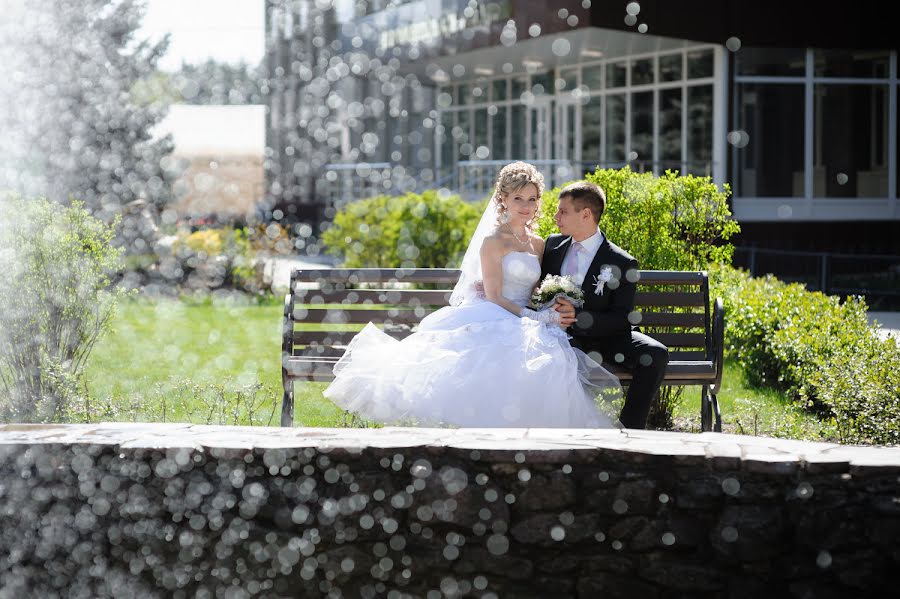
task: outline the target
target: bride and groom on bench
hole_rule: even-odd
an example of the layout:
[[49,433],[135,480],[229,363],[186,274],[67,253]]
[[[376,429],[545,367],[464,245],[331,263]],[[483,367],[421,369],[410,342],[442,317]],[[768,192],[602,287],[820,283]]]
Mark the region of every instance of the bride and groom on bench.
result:
[[[544,187],[544,176],[531,164],[515,161],[500,170],[493,194],[469,244],[449,305],[423,318],[415,333],[398,341],[370,323],[354,337],[334,369],[334,378],[324,395],[344,409],[381,423],[474,427],[644,428],[653,398],[660,388],[669,358],[667,347],[632,326],[636,286],[639,276],[637,261],[607,238],[598,226],[606,204],[603,189],[585,180],[562,188],[555,220],[560,232],[544,240],[534,233]],[[581,292],[574,298],[561,295],[542,307],[531,304],[535,288],[552,276],[564,276]],[[626,393],[605,364],[629,370],[632,377]],[[609,402],[625,398],[617,419],[597,399]]]

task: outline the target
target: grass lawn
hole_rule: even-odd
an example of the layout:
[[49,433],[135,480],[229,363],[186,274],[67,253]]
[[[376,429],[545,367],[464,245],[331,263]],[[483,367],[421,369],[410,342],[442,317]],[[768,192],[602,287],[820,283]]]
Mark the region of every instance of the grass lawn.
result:
[[[243,305],[230,301],[198,303],[170,300],[135,299],[122,304],[114,318],[111,331],[102,338],[92,353],[86,375],[88,390],[94,406],[107,406],[106,412],[93,419],[116,420],[188,421],[198,423],[278,424],[280,420],[281,385],[280,366],[281,305]],[[777,393],[748,388],[737,365],[728,361],[719,400],[725,432],[819,439],[821,426],[815,418],[790,405]],[[304,426],[358,426],[362,423],[321,397],[325,383],[308,383],[296,386],[295,422]],[[675,411],[675,430],[700,431],[699,388],[689,387]]]

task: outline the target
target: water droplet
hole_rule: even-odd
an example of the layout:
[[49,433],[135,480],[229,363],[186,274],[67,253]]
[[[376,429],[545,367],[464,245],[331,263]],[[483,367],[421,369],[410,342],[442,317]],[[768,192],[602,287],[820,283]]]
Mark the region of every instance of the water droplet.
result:
[[734,478],[728,477],[723,480],[721,484],[723,491],[727,494],[732,496],[737,495],[740,490],[741,485],[739,481]]

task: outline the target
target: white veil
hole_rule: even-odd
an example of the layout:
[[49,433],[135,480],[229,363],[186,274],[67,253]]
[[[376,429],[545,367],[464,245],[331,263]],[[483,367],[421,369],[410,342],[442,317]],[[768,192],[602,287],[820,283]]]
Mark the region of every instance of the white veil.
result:
[[498,226],[497,219],[498,215],[496,203],[492,197],[488,202],[484,212],[473,234],[464,256],[461,266],[461,274],[454,288],[450,298],[450,305],[456,306],[469,302],[484,295],[476,289],[476,283],[482,281],[482,273],[480,251],[485,238],[494,232]]

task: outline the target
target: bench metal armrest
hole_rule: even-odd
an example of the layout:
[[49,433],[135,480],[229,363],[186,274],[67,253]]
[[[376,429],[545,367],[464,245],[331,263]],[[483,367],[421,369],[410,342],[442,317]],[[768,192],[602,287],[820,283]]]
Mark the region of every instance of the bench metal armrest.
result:
[[716,375],[714,380],[710,385],[712,393],[718,393],[722,381],[724,366],[724,338],[725,318],[723,301],[720,297],[715,300],[712,317],[712,327],[711,334],[712,338],[711,349],[711,359],[713,360],[716,370]]

